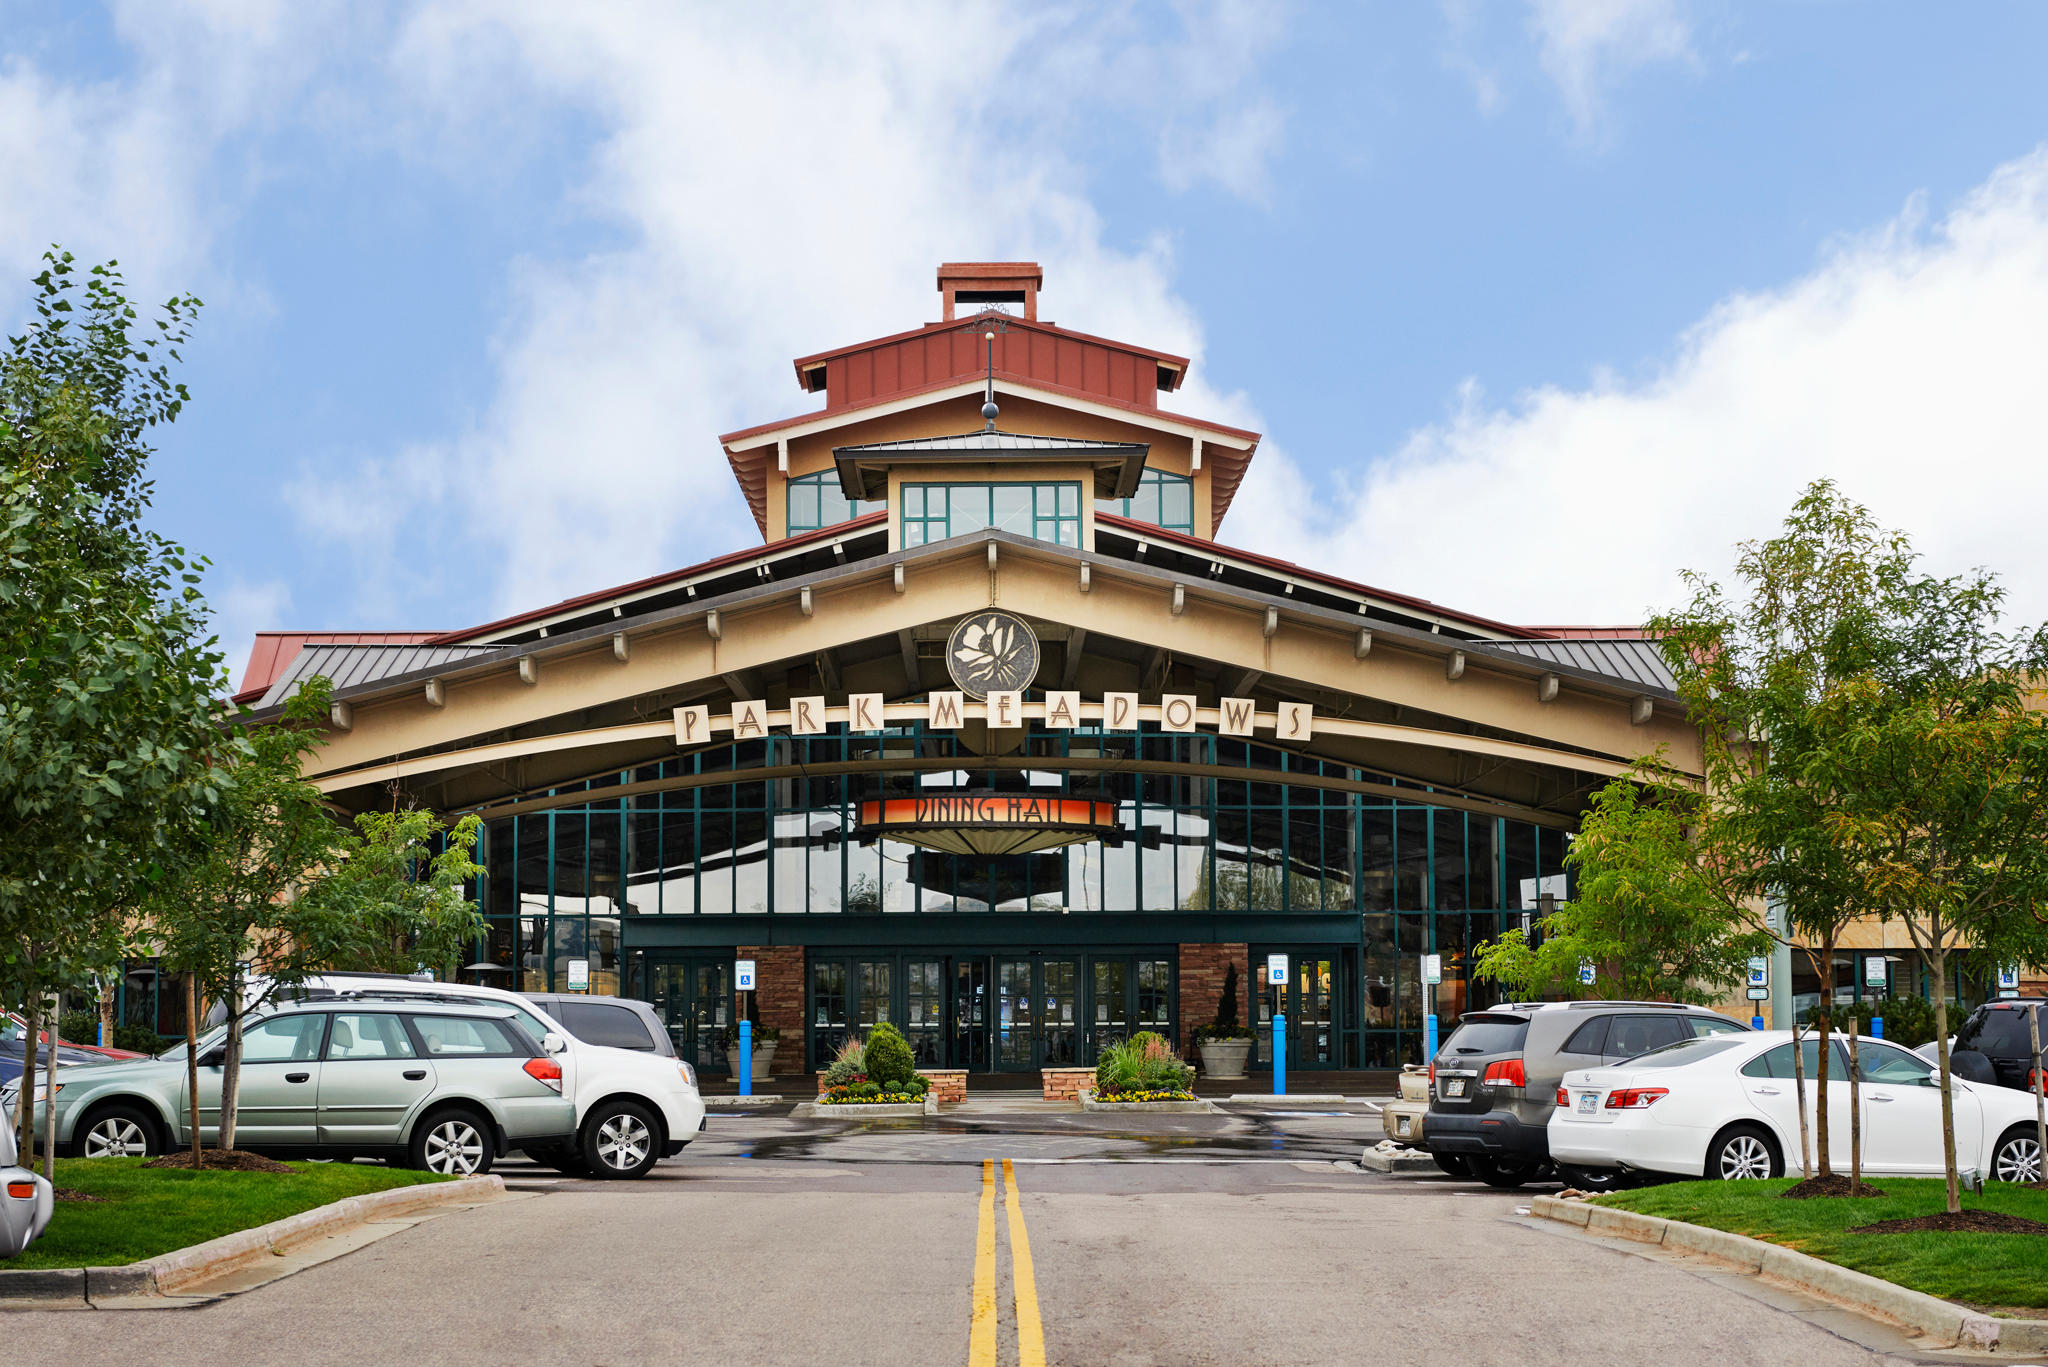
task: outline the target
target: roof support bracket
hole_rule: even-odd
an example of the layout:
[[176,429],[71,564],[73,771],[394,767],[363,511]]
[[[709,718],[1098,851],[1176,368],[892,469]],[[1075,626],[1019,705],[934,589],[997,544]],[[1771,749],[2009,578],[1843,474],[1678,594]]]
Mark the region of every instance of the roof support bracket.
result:
[[1640,695],[1633,700],[1630,707],[1631,724],[1639,726],[1647,724],[1654,714],[1654,701],[1649,695]]
[[1170,612],[1175,616],[1183,615],[1186,607],[1186,597],[1184,585],[1175,584],[1172,590]]
[[1269,606],[1266,609],[1262,635],[1268,639],[1276,635],[1279,627],[1279,611],[1277,607]]
[[1456,681],[1464,676],[1466,665],[1466,656],[1464,652],[1459,650],[1452,650],[1446,658],[1445,671],[1447,680]]
[[1354,657],[1361,660],[1366,658],[1370,655],[1373,644],[1373,633],[1368,629],[1360,629],[1357,634],[1354,646]]
[[1191,472],[1198,472],[1202,469],[1203,441],[1202,437],[1193,437],[1191,441]]
[[430,707],[441,708],[446,705],[446,691],[442,680],[435,678],[427,681],[424,687],[424,698]]
[[788,440],[780,437],[777,441],[777,468],[779,473],[787,475],[789,468]]
[[992,570],[996,568],[998,560],[998,544],[992,540],[987,544],[987,566]]
[[802,615],[807,618],[812,617],[815,609],[812,588],[808,586],[802,586],[799,591],[798,600],[799,609]]
[[612,634],[611,641],[612,655],[617,662],[622,663],[628,662],[630,657],[630,650],[628,638],[624,632]]
[[537,685],[539,681],[539,660],[531,654],[520,658],[518,662],[518,676],[521,683],[529,687]]
[[1560,690],[1560,679],[1556,673],[1544,673],[1538,681],[1537,696],[1539,703],[1552,703],[1557,697]]
[[719,611],[715,609],[708,611],[705,618],[705,625],[708,637],[715,641],[722,639],[722,628]]
[[351,731],[353,724],[353,715],[352,706],[346,701],[335,700],[331,702],[329,714],[331,725],[337,731]]
[[1092,591],[1091,565],[1084,561],[1079,564],[1078,579],[1079,592],[1088,593]]
[[895,593],[900,594],[906,592],[906,578],[904,565],[900,562],[892,567],[892,586]]

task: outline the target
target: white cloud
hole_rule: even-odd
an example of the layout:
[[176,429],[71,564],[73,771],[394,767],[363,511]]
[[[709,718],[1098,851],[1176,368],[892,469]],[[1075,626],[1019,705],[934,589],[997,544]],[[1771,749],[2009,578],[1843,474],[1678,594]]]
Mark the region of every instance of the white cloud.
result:
[[1538,43],[1538,59],[1546,74],[1554,81],[1577,128],[1582,134],[1592,131],[1600,120],[1604,85],[1626,70],[1659,62],[1688,59],[1692,55],[1691,30],[1677,0],[1530,0],[1529,26]]
[[211,625],[231,675],[230,688],[239,689],[244,665],[249,661],[256,633],[261,630],[275,630],[284,625],[284,615],[291,609],[292,597],[289,586],[277,578],[253,582],[230,576],[224,585],[212,588],[209,600],[214,613]]
[[[336,474],[304,474],[293,495],[309,529],[379,560],[393,546],[450,548],[447,561],[479,567],[485,614],[625,580],[749,542],[755,535],[714,434],[814,407],[774,360],[937,316],[933,266],[944,259],[1040,259],[1049,275],[1047,313],[1063,323],[1194,353],[1201,340],[1192,313],[1171,291],[1167,242],[1109,245],[1067,140],[1127,126],[1141,150],[1155,128],[1191,128],[1191,175],[1254,191],[1279,125],[1243,77],[1268,24],[1247,7],[1223,6],[1213,27],[1191,16],[1166,54],[1147,54],[1124,11],[1048,10],[1021,20],[992,7],[811,9],[794,25],[786,13],[660,5],[584,7],[447,0],[413,17],[391,61],[424,155],[452,163],[490,136],[576,117],[600,129],[572,195],[577,210],[618,232],[619,246],[574,261],[521,261],[511,275],[514,306],[495,343],[496,392],[468,431]],[[1147,119],[1129,117],[1138,99],[1155,100]]]
[[[1726,576],[1735,540],[1771,534],[1805,483],[1829,476],[1886,522],[1910,532],[1933,566],[1948,571],[1981,564],[2003,575],[2017,620],[2048,617],[2048,542],[2039,525],[2048,497],[2048,174],[2048,146],[2001,168],[1932,226],[1917,201],[1872,234],[1834,245],[1813,271],[1780,289],[1730,297],[1689,330],[1659,373],[1635,383],[1606,376],[1583,388],[1546,387],[1495,405],[1470,388],[1451,417],[1416,432],[1392,457],[1358,467],[1343,488],[1318,490],[1277,450],[1267,450],[1240,495],[1228,529],[1232,540],[1475,612],[1521,622],[1640,622],[1647,610],[1675,605],[1683,567]],[[1330,515],[1310,522],[1301,510],[1321,507]]]

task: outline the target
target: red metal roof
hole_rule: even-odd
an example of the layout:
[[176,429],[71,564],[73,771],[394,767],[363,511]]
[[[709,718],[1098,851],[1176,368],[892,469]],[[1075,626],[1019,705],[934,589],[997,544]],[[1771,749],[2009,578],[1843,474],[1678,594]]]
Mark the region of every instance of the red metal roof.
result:
[[737,563],[758,559],[804,543],[821,540],[886,522],[886,509],[862,515],[841,523],[722,555],[701,563],[571,598],[473,627],[419,638],[429,644],[456,644],[618,597],[643,592]]
[[439,633],[432,631],[366,631],[344,632],[302,631],[259,631],[234,698],[238,702],[261,696],[287,668],[303,647],[309,644],[411,644],[434,640]]
[[1555,637],[1577,639],[1632,640],[1652,639],[1653,634],[1641,626],[1598,626],[1542,625],[1527,627],[1528,632]]
[[[983,320],[957,318],[796,358],[793,363],[800,386],[811,393],[805,372],[823,364],[827,369],[827,410],[870,402],[931,385],[985,374],[989,358]],[[1169,391],[1184,382],[1190,363],[1187,357],[1074,331],[1048,322],[1005,314],[993,340],[996,372],[1152,407],[1157,393],[1157,371],[1162,365],[1174,371]]]
[[1357,594],[1364,595],[1515,636],[1526,637],[1538,634],[1536,629],[1509,624],[1444,607],[1429,600],[1377,588],[1322,572],[1306,569],[1296,563],[1256,553],[1098,510],[1095,515],[1096,523],[1151,540],[1219,553],[1254,565]]

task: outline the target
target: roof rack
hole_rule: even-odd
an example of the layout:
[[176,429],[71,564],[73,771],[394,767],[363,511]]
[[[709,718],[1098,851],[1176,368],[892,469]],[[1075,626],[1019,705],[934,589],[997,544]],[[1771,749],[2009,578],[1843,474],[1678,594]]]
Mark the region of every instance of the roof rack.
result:
[[432,1003],[493,1009],[510,1014],[511,1008],[508,1004],[486,999],[442,992],[424,991],[405,991],[392,988],[348,989],[336,994],[336,1000],[382,1000]]

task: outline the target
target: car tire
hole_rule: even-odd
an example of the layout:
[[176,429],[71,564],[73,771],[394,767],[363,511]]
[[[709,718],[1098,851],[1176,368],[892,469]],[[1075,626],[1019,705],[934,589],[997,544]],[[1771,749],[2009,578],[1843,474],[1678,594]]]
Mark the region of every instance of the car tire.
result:
[[1542,1168],[1542,1164],[1521,1160],[1473,1156],[1466,1160],[1473,1175],[1488,1186],[1503,1189],[1519,1188],[1537,1177]]
[[1732,1127],[1718,1135],[1707,1151],[1704,1175],[1708,1180],[1748,1180],[1783,1177],[1783,1161],[1769,1135],[1759,1127],[1745,1124]]
[[495,1159],[495,1142],[488,1122],[468,1110],[443,1110],[426,1116],[415,1128],[409,1144],[409,1167],[459,1177],[480,1176],[489,1172]]
[[72,1143],[72,1156],[86,1158],[119,1157],[153,1157],[165,1151],[155,1120],[146,1113],[134,1107],[114,1105],[95,1110],[75,1131]]
[[642,1104],[624,1100],[601,1103],[587,1115],[582,1131],[581,1158],[592,1176],[603,1179],[633,1179],[645,1176],[659,1159],[663,1142],[660,1123]]
[[2036,1126],[2026,1125],[2009,1130],[2000,1140],[1993,1152],[1990,1175],[1996,1180],[2013,1183],[2038,1183],[2043,1181],[2043,1156]]
[[1432,1159],[1443,1172],[1454,1177],[1467,1178],[1472,1176],[1469,1160],[1462,1155],[1431,1153]]
[[1619,1169],[1603,1168],[1596,1169],[1561,1165],[1557,1169],[1557,1177],[1566,1186],[1592,1194],[1602,1194],[1620,1190],[1631,1184],[1627,1175]]

